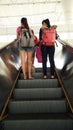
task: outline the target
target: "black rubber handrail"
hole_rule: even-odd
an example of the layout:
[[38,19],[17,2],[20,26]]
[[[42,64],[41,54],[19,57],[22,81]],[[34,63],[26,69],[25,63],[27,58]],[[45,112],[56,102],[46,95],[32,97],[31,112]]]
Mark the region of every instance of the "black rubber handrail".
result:
[[59,38],[56,40],[65,46],[68,46],[72,48],[73,48],[69,43],[64,40],[63,40]]
[[5,48],[9,48],[12,47],[14,43],[18,42],[18,40],[13,40],[12,42],[6,45],[0,49],[0,54]]
[[[67,46],[73,49],[73,48],[70,44],[69,46],[69,43],[64,40],[60,39],[60,37],[58,37],[57,41],[63,45],[63,46]],[[18,42],[18,40],[13,40],[12,42],[6,45],[0,49],[0,51],[9,46],[16,42]]]
[[69,50],[72,54],[73,52],[73,48],[70,44],[69,46],[69,43],[65,42],[67,41],[62,40],[59,38],[58,37],[57,41],[62,44],[62,45],[68,49],[68,52]]

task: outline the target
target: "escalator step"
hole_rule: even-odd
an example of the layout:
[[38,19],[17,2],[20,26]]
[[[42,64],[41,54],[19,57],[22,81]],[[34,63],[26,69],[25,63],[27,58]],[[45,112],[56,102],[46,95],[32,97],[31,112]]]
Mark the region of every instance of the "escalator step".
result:
[[9,108],[9,111],[11,114],[15,113],[15,114],[30,113],[62,113],[66,112],[67,107],[66,102],[65,100],[48,100],[46,101],[44,100],[40,101],[42,100],[38,101],[33,101],[29,100],[31,101],[10,101],[8,108]]
[[[37,73],[41,72],[39,73],[43,73],[43,68],[35,68],[35,72]],[[50,72],[50,68],[47,68],[47,72],[51,73]]]
[[67,117],[63,116],[63,117],[59,114],[56,118],[56,114],[55,116],[49,115],[48,114],[48,118],[43,118],[42,120],[39,116],[39,118],[31,118],[33,119],[29,118],[30,119],[25,118],[25,115],[21,115],[17,116],[12,115],[9,117],[8,117],[2,122],[3,126],[3,130],[21,130],[19,129],[24,130],[73,130],[73,122],[71,118],[70,120],[70,118],[66,116]]
[[[43,74],[41,73],[32,73],[32,76],[36,79],[43,79]],[[21,73],[19,77],[21,78],[19,79],[24,79],[23,73]],[[47,74],[48,78],[50,77],[50,73]]]
[[13,94],[13,98],[16,100],[24,100],[29,99],[27,100],[32,99],[59,99],[63,97],[63,94],[61,88],[32,88],[26,89],[22,88],[22,89],[19,88],[18,90],[18,88],[14,90]]
[[16,87],[21,88],[44,88],[55,87],[59,87],[58,79],[47,79],[45,80],[41,79],[37,80],[39,79],[35,79],[33,80],[18,80]]

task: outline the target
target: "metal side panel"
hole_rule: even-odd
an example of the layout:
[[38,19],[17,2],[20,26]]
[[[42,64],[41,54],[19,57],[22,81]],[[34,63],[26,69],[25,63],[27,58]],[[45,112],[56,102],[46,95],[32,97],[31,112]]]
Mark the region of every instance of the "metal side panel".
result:
[[63,84],[65,89],[67,93],[68,98],[70,101],[69,102],[71,103],[72,111],[73,113],[73,48],[67,45],[65,46],[62,45],[62,49],[59,50],[59,54],[61,55],[56,55],[55,59],[56,57],[60,62],[61,60],[60,65],[61,63],[61,67],[59,66],[57,66],[58,71]]
[[19,52],[17,48],[13,46],[14,43],[11,44],[1,50],[0,51],[0,115],[1,113],[3,108],[8,96],[9,96],[9,94],[11,90],[13,84],[17,76],[18,70],[19,72],[20,64]]

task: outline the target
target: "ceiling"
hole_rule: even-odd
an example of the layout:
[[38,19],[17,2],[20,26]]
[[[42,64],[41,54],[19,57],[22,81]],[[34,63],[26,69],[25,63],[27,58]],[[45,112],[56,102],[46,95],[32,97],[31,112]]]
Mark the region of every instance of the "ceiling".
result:
[[48,18],[50,19],[51,24],[55,24],[59,26],[58,27],[57,29],[59,33],[72,33],[73,31],[73,9],[72,4],[73,6],[73,0],[0,0],[0,28],[1,32],[0,30],[0,35],[14,35],[16,33],[16,29],[20,24],[20,19],[23,17],[27,17],[30,27],[32,27],[33,28],[35,33],[38,34],[39,30],[40,26],[41,28],[41,23],[43,19]]

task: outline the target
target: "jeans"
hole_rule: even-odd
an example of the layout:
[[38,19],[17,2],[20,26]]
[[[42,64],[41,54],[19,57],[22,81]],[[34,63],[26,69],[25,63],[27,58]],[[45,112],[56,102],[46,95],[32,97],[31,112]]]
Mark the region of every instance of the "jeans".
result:
[[47,75],[47,56],[49,55],[50,68],[51,74],[52,75],[54,75],[55,69],[54,56],[55,51],[55,47],[53,46],[47,46],[43,45],[41,46],[42,56],[42,61],[43,71],[43,75]]

